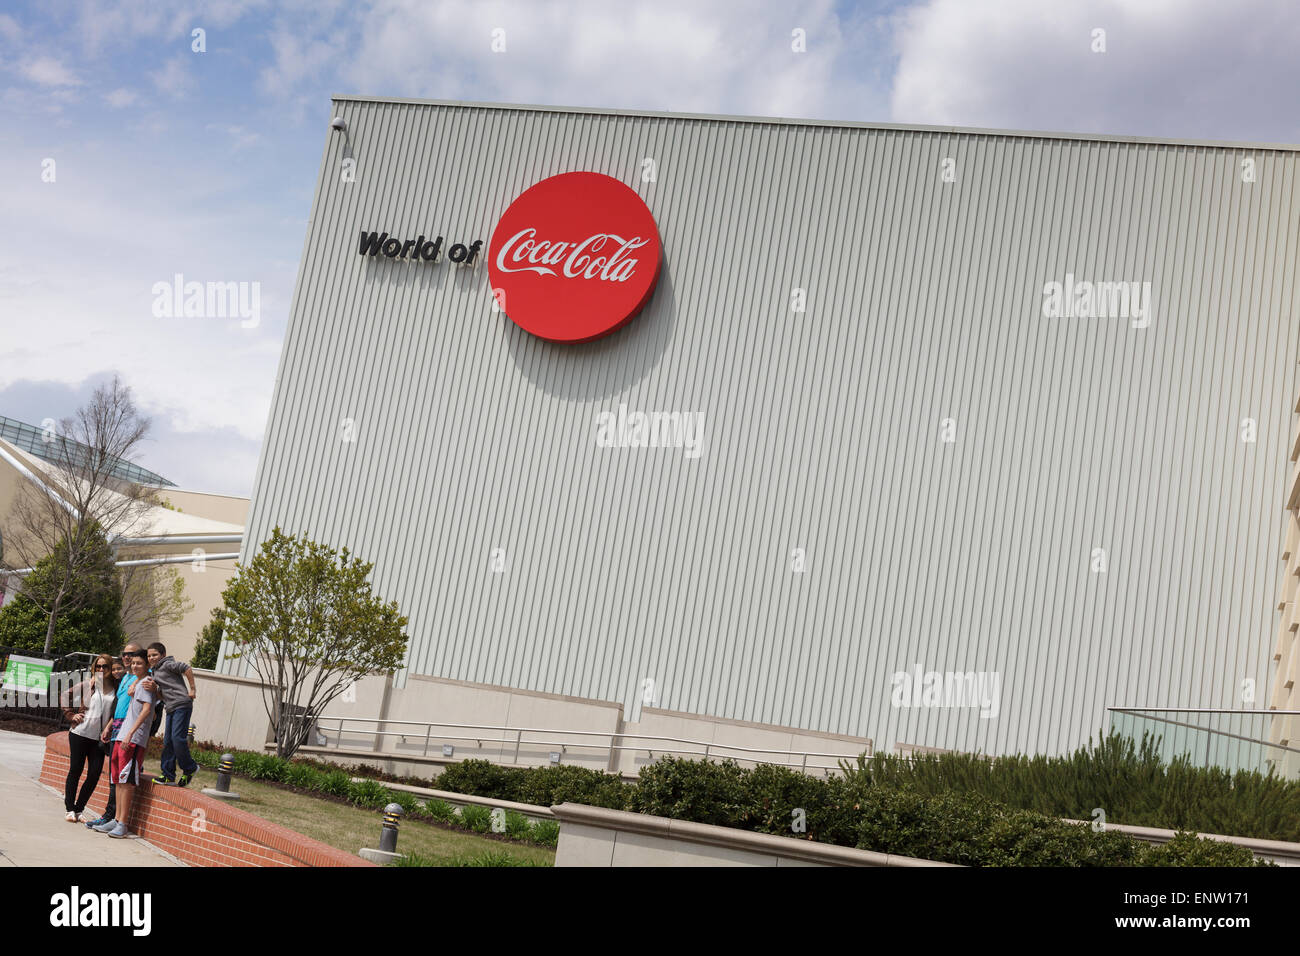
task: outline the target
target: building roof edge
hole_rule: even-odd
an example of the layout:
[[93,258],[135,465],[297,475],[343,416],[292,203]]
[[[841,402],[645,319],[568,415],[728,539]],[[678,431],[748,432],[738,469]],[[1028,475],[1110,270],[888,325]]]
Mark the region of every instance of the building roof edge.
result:
[[660,111],[653,110],[558,106],[550,105],[336,94],[331,97],[332,102],[388,103],[405,105],[619,116],[756,124],[808,126],[844,129],[875,129],[891,131],[941,133],[956,135],[1047,139],[1105,143],[1119,143],[1229,149],[1269,150],[1291,152],[1300,151],[1300,144],[1205,140],[1057,131],[1018,130],[940,125],[926,125],[817,119]]

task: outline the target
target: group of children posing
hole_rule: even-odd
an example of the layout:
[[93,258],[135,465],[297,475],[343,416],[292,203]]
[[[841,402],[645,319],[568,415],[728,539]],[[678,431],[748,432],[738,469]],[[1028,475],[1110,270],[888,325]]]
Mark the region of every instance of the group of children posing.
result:
[[[134,789],[142,781],[144,753],[161,716],[165,726],[160,774],[152,778],[155,784],[189,785],[198,768],[189,751],[188,731],[197,689],[190,664],[172,659],[161,643],[153,643],[145,650],[128,643],[117,660],[104,653],[95,658],[90,678],[64,692],[62,706],[72,726],[69,731],[70,767],[65,790],[65,806],[67,822],[84,822],[87,827],[115,838],[129,837],[128,824]],[[105,757],[109,757],[110,789],[105,815],[93,820],[84,810],[100,778]],[[87,776],[78,791],[83,769]]]

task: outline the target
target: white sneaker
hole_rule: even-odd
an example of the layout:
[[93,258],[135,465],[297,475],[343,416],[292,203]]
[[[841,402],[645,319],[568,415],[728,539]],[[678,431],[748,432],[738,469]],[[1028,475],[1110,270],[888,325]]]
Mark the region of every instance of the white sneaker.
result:
[[99,816],[88,810],[86,810],[79,817],[80,822],[88,824],[99,819]]
[[65,818],[66,822],[74,822],[74,823],[78,821],[78,814],[74,811],[67,811]]

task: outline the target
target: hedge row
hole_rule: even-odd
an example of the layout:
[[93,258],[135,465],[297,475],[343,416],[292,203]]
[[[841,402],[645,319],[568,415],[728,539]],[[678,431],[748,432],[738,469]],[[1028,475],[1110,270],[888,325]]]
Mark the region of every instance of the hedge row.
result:
[[[974,793],[1013,809],[1030,810],[1050,817],[1092,820],[1098,807],[1112,823],[1300,842],[1300,781],[1245,771],[1235,773],[1193,766],[1184,758],[1163,765],[1155,738],[1144,737],[1140,744],[1116,734],[1064,756],[987,758],[962,754],[917,755],[914,761],[885,753],[841,765],[845,777],[856,789],[876,784],[936,796],[949,792]],[[477,760],[449,766],[436,781],[439,789],[545,805],[567,801],[621,808],[628,806],[627,785],[610,774],[574,767],[528,769],[504,768]],[[726,771],[706,771],[701,793],[686,793],[681,797],[693,805],[681,809],[682,816],[711,823],[730,818],[727,811],[713,803]],[[810,794],[819,793],[822,783],[807,784],[797,775],[779,786]],[[753,780],[756,785],[777,785],[762,773]]]
[[1300,781],[1249,771],[1232,772],[1192,765],[1186,756],[1163,764],[1155,737],[1144,736],[1139,745],[1130,738],[1113,735],[1068,756],[1056,757],[1000,757],[992,760],[968,754],[919,755],[912,762],[894,755],[878,754],[847,769],[877,784],[908,787],[932,796],[949,791],[974,792],[1007,806],[1060,817],[1091,820],[1095,808],[1103,809],[1109,822],[1300,842]]
[[[400,804],[406,817],[434,821],[459,827],[477,833],[487,833],[493,830],[491,810],[484,807],[468,806],[459,811],[443,800],[424,801],[408,791],[389,789],[377,780],[367,779],[354,782],[348,772],[341,768],[324,769],[310,763],[287,760],[273,755],[232,751],[234,774],[254,780],[265,780],[344,799],[357,807],[379,810],[391,803]],[[502,822],[504,835],[513,840],[545,846],[556,847],[560,827],[553,821],[533,822],[515,811],[506,811]],[[191,751],[196,763],[215,771],[222,751],[195,746]]]
[[1096,832],[1089,824],[1068,824],[1054,816],[1000,804],[979,793],[954,790],[928,794],[899,780],[877,785],[868,774],[852,772],[828,779],[813,778],[792,769],[770,766],[747,769],[730,762],[716,763],[665,757],[643,768],[635,784],[599,771],[575,767],[525,769],[500,767],[484,761],[467,761],[447,767],[437,779],[438,789],[545,805],[568,801],[970,866],[1250,866],[1258,863],[1249,849],[1184,833],[1164,846],[1154,847],[1114,830]]

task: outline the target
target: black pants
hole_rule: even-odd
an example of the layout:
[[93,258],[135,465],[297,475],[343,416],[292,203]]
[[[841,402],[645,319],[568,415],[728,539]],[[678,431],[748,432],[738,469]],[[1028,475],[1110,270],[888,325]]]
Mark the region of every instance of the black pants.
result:
[[[70,731],[68,736],[70,752],[70,768],[65,787],[65,810],[80,814],[93,794],[103,768],[104,756],[99,746],[99,740],[87,738]],[[78,796],[77,784],[81,776],[83,767],[88,767],[86,779]]]

